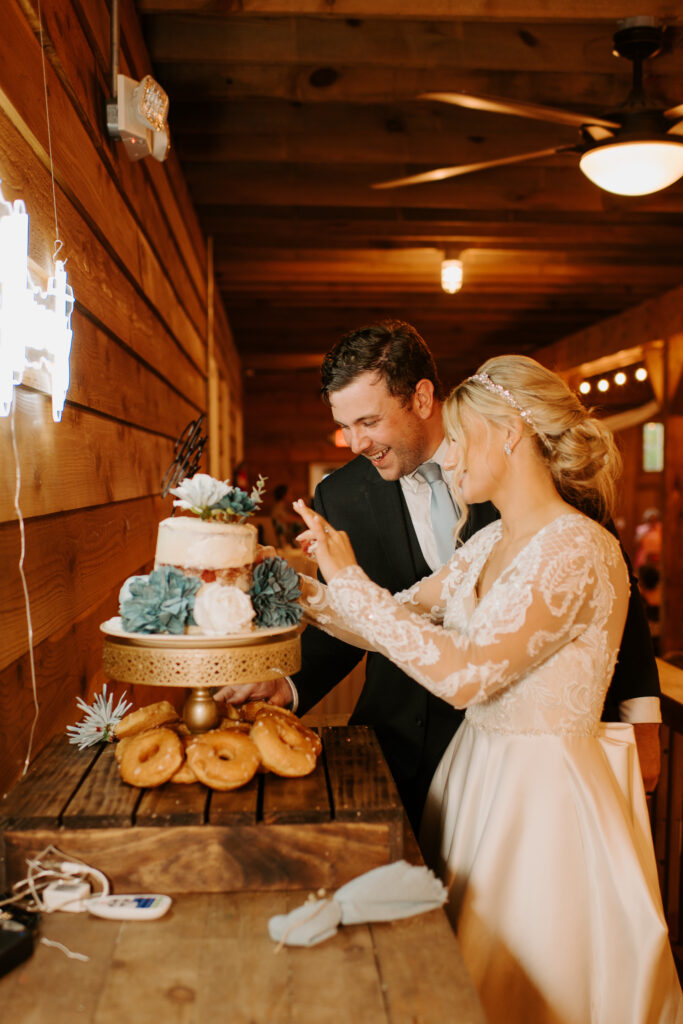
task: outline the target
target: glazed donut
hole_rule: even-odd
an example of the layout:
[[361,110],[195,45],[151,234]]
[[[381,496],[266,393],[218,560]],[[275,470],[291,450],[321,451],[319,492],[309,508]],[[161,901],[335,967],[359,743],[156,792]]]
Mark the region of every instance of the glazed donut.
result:
[[291,711],[265,701],[256,700],[254,701],[249,701],[240,706],[239,711],[239,718],[244,721],[253,722],[260,713],[265,712],[289,716],[296,718]]
[[301,721],[293,712],[273,706],[266,705],[266,707],[260,710],[255,719],[256,722],[262,717],[273,715],[285,716],[283,720],[296,727],[306,738],[310,744],[316,756],[319,756],[322,751],[322,742],[317,733],[304,725]]
[[185,759],[179,768],[171,777],[169,782],[177,784],[189,784],[197,782],[198,780],[187,759]]
[[184,759],[180,767],[171,778],[168,782],[180,784],[191,784],[199,781],[197,777],[187,761],[186,754],[187,748],[194,738],[187,727],[184,727],[184,732],[173,727],[180,737],[183,747],[184,755]]
[[225,791],[234,789],[246,784],[255,774],[260,763],[258,751],[250,738],[237,729],[216,729],[195,737],[187,747],[187,761],[199,780],[213,789]]
[[124,717],[114,728],[114,733],[119,740],[156,727],[177,721],[179,717],[174,707],[167,701],[160,701],[131,712]]
[[221,704],[219,707],[219,712],[222,716],[223,720],[229,720],[236,721],[241,720],[240,709],[233,705],[229,704]]
[[314,746],[309,737],[310,730],[290,721],[283,716],[270,714],[262,714],[257,717],[251,729],[250,736],[257,748],[264,765],[276,774],[287,777],[295,777],[307,775],[315,769],[317,757]]
[[229,719],[223,719],[217,728],[224,731],[235,730],[248,735],[251,728],[251,723],[245,721]]
[[119,766],[122,779],[131,785],[145,788],[158,786],[168,781],[180,767],[183,761],[183,743],[175,732],[166,728],[158,728],[139,735],[130,737],[123,750]]

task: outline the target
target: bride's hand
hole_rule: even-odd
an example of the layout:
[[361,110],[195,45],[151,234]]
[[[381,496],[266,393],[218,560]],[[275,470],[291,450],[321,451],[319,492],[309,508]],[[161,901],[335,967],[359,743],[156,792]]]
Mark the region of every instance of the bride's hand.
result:
[[302,518],[309,528],[296,538],[305,549],[311,551],[314,544],[315,555],[321,572],[328,583],[339,572],[348,567],[358,563],[347,535],[344,531],[337,531],[321,516],[299,499],[292,504],[294,509]]

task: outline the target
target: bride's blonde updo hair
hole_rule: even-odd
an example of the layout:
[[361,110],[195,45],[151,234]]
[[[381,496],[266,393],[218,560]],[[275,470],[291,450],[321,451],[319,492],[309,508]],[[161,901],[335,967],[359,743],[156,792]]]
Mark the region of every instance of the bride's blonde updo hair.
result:
[[476,373],[454,388],[445,403],[443,413],[445,430],[449,438],[462,439],[461,410],[466,408],[501,426],[506,426],[515,415],[521,418],[525,434],[533,437],[539,455],[549,468],[558,492],[565,501],[602,523],[613,516],[616,496],[616,481],[621,471],[621,458],[610,430],[590,413],[560,377],[530,357],[519,355],[506,355],[488,359]]

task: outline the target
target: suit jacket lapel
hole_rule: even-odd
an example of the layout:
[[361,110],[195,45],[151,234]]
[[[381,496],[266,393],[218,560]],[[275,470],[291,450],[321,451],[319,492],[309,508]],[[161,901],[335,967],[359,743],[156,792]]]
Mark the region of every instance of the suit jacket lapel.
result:
[[372,475],[366,479],[366,491],[368,498],[368,507],[375,520],[375,533],[384,552],[387,564],[393,567],[395,576],[390,585],[394,592],[410,587],[419,579],[429,574],[431,570],[425,561],[403,497],[399,481],[384,481],[375,470],[370,467]]

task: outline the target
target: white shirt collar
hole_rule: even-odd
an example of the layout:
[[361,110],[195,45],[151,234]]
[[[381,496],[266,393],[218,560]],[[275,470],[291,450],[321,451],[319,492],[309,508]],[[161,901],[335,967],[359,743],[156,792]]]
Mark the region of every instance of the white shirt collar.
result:
[[[401,483],[414,492],[420,487],[429,486],[421,477],[417,476],[420,467],[418,466],[412,473],[404,475],[401,479]],[[444,437],[433,455],[429,458],[424,460],[426,462],[437,462],[442,469],[448,448],[448,440]]]

